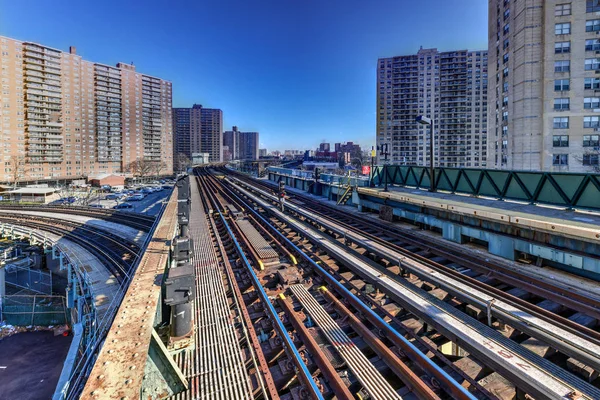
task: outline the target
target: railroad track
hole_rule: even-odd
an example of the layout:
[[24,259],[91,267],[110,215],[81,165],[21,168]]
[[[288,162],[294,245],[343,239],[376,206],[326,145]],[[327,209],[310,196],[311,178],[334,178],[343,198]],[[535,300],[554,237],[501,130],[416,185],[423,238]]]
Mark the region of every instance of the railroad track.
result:
[[151,229],[155,221],[155,217],[131,212],[123,212],[115,210],[101,209],[96,209],[87,207],[73,206],[48,206],[26,205],[15,205],[1,204],[0,210],[31,211],[66,214],[71,214],[96,218],[129,226],[147,232]]
[[[455,246],[438,241],[427,243],[426,238],[410,230],[403,230],[373,219],[343,211],[305,196],[294,195],[290,202],[308,210],[313,214],[336,225],[345,232],[356,231],[363,238],[391,249],[401,255],[417,260],[433,270],[450,276],[465,284],[485,290],[487,294],[523,308],[552,322],[558,321],[571,332],[582,333],[598,342],[600,335],[597,330],[590,329],[590,326],[597,326],[597,322],[600,318],[600,299],[590,292],[579,292],[577,288],[554,285],[528,274],[520,272],[466,251],[457,250]],[[273,187],[244,177],[243,181],[270,191]],[[409,271],[424,279],[425,275],[414,270]]]
[[[301,252],[312,252],[312,261],[320,261],[329,275],[325,281],[332,282],[330,277],[335,277],[339,281],[344,282],[346,289],[354,292],[356,297],[361,299],[360,302],[362,305],[369,304],[371,310],[377,310],[379,317],[384,316],[396,326],[404,326],[405,328],[400,330],[414,341],[422,345],[433,340],[433,345],[428,347],[423,345],[424,350],[428,351],[434,356],[435,362],[445,366],[453,371],[453,375],[467,380],[467,386],[470,385],[474,392],[479,393],[480,397],[491,397],[488,393],[475,382],[466,378],[469,376],[469,371],[461,371],[456,365],[468,366],[467,370],[472,370],[473,364],[482,363],[471,355],[470,356],[461,358],[457,361],[455,356],[449,357],[454,360],[451,361],[437,350],[437,346],[445,340],[447,340],[449,335],[451,339],[453,333],[438,327],[440,331],[432,334],[427,335],[419,340],[417,335],[411,335],[407,333],[412,329],[406,329],[408,325],[417,326],[424,316],[421,316],[412,322],[409,316],[402,317],[405,321],[408,320],[410,324],[401,321],[393,314],[398,310],[402,311],[398,315],[407,311],[407,299],[392,298],[388,292],[394,288],[398,284],[393,276],[388,280],[388,271],[385,267],[377,269],[377,265],[368,265],[374,263],[363,255],[377,256],[378,261],[384,266],[392,267],[391,263],[387,262],[382,255],[390,255],[383,252],[392,250],[397,251],[406,249],[399,243],[389,245],[391,241],[387,231],[385,236],[381,235],[379,237],[374,233],[369,233],[366,229],[362,230],[347,223],[339,228],[331,229],[332,216],[327,217],[324,213],[319,215],[314,215],[312,220],[298,212],[293,218],[288,215],[277,215],[275,208],[271,205],[268,193],[261,193],[262,198],[256,194],[246,193],[242,192],[239,188],[235,188],[233,184],[227,184],[223,185],[211,178],[203,178],[212,183],[211,190],[215,193],[219,193],[229,201],[237,204],[238,209],[245,209],[250,213],[254,213],[253,208],[257,208],[263,212],[262,215],[269,215],[269,219],[262,217],[259,212],[254,216],[257,227],[264,226],[270,227],[267,237],[275,238],[278,232],[283,236],[279,239],[283,241],[287,237],[295,237],[294,231],[301,231],[304,238],[309,237],[310,232],[313,238],[310,243],[306,243],[306,240],[302,241],[297,237],[295,239],[298,244],[301,244]],[[587,385],[567,372],[562,368],[557,368],[557,365],[564,365],[565,361],[576,359],[583,359],[588,362],[594,362],[593,354],[577,353],[571,348],[562,348],[560,352],[568,354],[571,358],[567,358],[563,356],[554,356],[551,363],[541,357],[531,357],[527,351],[523,352],[523,347],[528,344],[527,339],[531,342],[538,332],[528,331],[529,335],[517,333],[516,340],[505,341],[496,330],[486,327],[490,330],[485,333],[496,338],[497,342],[509,347],[508,350],[504,348],[498,351],[511,351],[514,357],[525,357],[526,361],[537,368],[541,368],[550,371],[548,375],[541,378],[542,383],[547,378],[550,386],[557,382],[563,387],[557,390],[567,391],[572,388],[572,392],[565,392],[566,395],[576,395],[583,387],[583,395],[589,398],[595,398],[598,394],[597,388],[592,385]],[[460,296],[448,297],[448,295],[457,295],[449,291],[447,286],[442,289],[437,281],[427,282],[424,273],[417,274],[414,266],[407,264],[401,268],[397,268],[396,274],[408,275],[410,283],[408,284],[424,286],[423,285],[435,283],[432,287],[427,288],[426,292],[430,292],[435,295],[428,297],[442,296],[446,302],[455,305],[454,309],[465,310],[465,305],[460,305],[466,302]],[[577,337],[569,337],[575,341],[582,337],[590,341],[591,344],[596,345],[595,338],[597,338],[597,331],[581,325],[566,323],[562,325],[555,324],[563,329],[571,328],[565,332]],[[435,273],[448,272],[443,269],[441,270],[434,264],[438,264],[442,267],[447,267],[449,263],[440,264],[441,259],[437,259],[433,262],[422,254],[416,254],[420,257],[415,257],[410,254],[403,254],[407,258],[415,259],[420,263],[424,263],[429,268],[428,273],[432,272],[431,268],[435,267],[439,269]],[[513,301],[509,305],[513,307],[521,307],[527,309],[528,312],[536,311],[535,306],[530,302],[515,301],[509,297],[511,296],[521,299],[528,296],[514,296],[514,294],[510,294],[501,298],[504,301],[509,300]],[[331,243],[336,241],[346,245],[350,245],[349,249],[351,254],[346,256],[344,261],[344,254],[331,255],[336,253],[336,247]],[[364,248],[361,247],[361,241],[366,241],[381,245],[380,254],[374,254],[373,249],[367,252],[363,252]],[[369,288],[372,283],[377,283],[380,289],[384,292],[388,290],[385,294],[375,292],[375,295],[365,293],[365,287]],[[347,267],[352,263],[358,265],[361,263],[365,265],[365,269],[359,274]],[[489,296],[502,297],[501,293],[494,290],[493,286],[487,284],[486,290],[490,290],[485,293]],[[370,280],[365,278],[369,267],[374,267],[378,275],[372,275]],[[495,312],[490,313],[493,318],[495,325],[502,315],[497,309]],[[394,313],[385,312],[382,309],[377,307],[377,303],[382,303],[389,309],[395,309]],[[446,307],[438,301],[436,307],[440,310],[445,309],[449,313],[455,312]],[[506,376],[505,369],[510,366],[493,365],[493,369],[502,370]],[[541,389],[530,384],[526,389],[530,393]],[[469,276],[460,273],[460,269],[453,271],[457,273],[451,277],[458,279],[462,276]],[[476,354],[481,358],[490,357],[483,354],[479,354],[471,347],[472,354]],[[319,241],[315,239],[315,234],[327,237],[322,237],[322,243],[314,244]],[[535,315],[538,319],[544,316],[545,312],[539,312]],[[436,322],[431,320],[427,329],[431,329],[431,326],[435,326]],[[560,323],[563,323],[564,318],[555,314]],[[328,253],[323,255],[324,245],[333,246],[325,249]],[[353,236],[348,234],[352,231],[358,231],[359,233]],[[306,209],[311,207],[306,204],[306,199],[302,199]],[[545,397],[544,392],[538,392],[538,396]],[[405,286],[403,290],[410,290],[410,286]],[[521,385],[527,386],[527,382],[520,382]],[[413,305],[413,312],[419,314]],[[394,307],[393,302],[401,305]],[[424,299],[428,296],[423,295],[420,299]],[[583,332],[572,332],[578,329]],[[463,280],[461,283],[465,284],[467,280]],[[481,317],[476,312],[475,317]],[[372,229],[374,223],[370,221]],[[316,294],[315,298],[319,298],[319,294]],[[318,214],[312,210],[310,211],[314,214]],[[420,324],[422,329],[424,324]],[[293,211],[290,215],[294,214],[294,209]],[[397,259],[391,261],[397,262]],[[343,265],[344,262],[349,265]],[[314,218],[318,216],[320,219]],[[481,381],[480,377],[477,378]]]
[[[438,259],[437,264],[451,265],[457,272],[470,273],[477,272],[471,277],[480,279],[485,276],[490,284],[494,284],[494,280],[498,281],[497,286],[504,285],[503,290],[508,291],[515,288],[521,289],[542,299],[547,299],[571,309],[586,314],[600,320],[600,297],[593,293],[570,286],[559,286],[555,283],[546,281],[530,274],[525,271],[519,271],[504,264],[472,252],[465,252],[462,247],[442,240],[435,240],[430,236],[425,236],[412,229],[406,229],[394,224],[388,223],[354,213],[350,213],[305,195],[288,193],[290,203],[303,207],[323,217],[333,220],[351,230],[358,230],[376,240],[380,242],[395,244],[411,251],[418,258]],[[222,168],[222,172],[234,174],[236,178],[274,194],[277,186],[274,182],[253,179],[243,174],[238,173]]]
[[[339,344],[329,342],[324,332],[329,332],[328,327],[332,327],[331,321],[326,321],[326,325],[319,329],[311,328],[308,334],[297,328],[293,335],[296,347],[280,351],[276,348],[262,346],[267,359],[279,354],[287,354],[292,361],[307,360],[306,368],[313,370],[318,368],[315,379],[319,393],[308,391],[312,398],[335,395],[339,398],[355,398],[356,394],[376,398],[396,398],[413,393],[418,394],[420,398],[441,398],[436,392],[441,392],[444,398],[450,393],[456,398],[474,398],[442,369],[436,365],[404,337],[396,336],[397,347],[410,354],[417,362],[406,356],[401,357],[389,349],[390,344],[384,344],[379,333],[375,334],[367,327],[368,321],[355,321],[361,333],[360,352],[342,353],[344,346],[339,349],[334,346]],[[269,233],[264,223],[258,223],[257,216],[247,215],[257,229],[272,243],[285,261],[285,267],[263,267],[252,258],[239,255],[249,253],[250,241],[237,229],[234,221],[219,212],[223,224],[230,220],[225,237],[235,237],[242,248],[238,249],[238,256],[245,261],[234,272],[252,317],[270,315],[267,319],[253,320],[250,326],[257,330],[259,335],[275,336],[268,341],[269,345],[289,342],[281,339],[281,332],[272,332],[274,327],[281,323],[277,312],[264,313],[272,309],[271,298],[277,298],[277,305],[285,314],[286,329],[304,326],[305,314],[294,310],[299,302],[292,292],[287,291],[288,284],[272,282],[277,270],[291,277],[290,270],[297,270],[297,276],[290,280],[296,282],[315,280],[315,285],[311,285],[310,295],[323,302],[323,296],[317,288],[322,280],[305,260],[294,257],[284,245],[282,238],[277,239]],[[226,195],[209,176],[201,176],[200,181],[208,197],[221,197],[220,204],[212,205],[213,211],[228,211],[222,203],[235,204],[238,210],[247,209],[246,205]],[[310,387],[306,373],[301,388],[293,387],[278,388],[278,393],[305,391]],[[334,322],[345,330],[349,328],[344,318],[353,314],[346,308],[346,314],[338,313]],[[344,300],[363,304],[355,295],[340,285]],[[299,349],[303,356],[294,356],[294,349]],[[367,360],[366,356],[378,359],[377,363]],[[249,294],[262,291],[266,292],[262,296]],[[281,385],[277,377],[273,378],[277,385]],[[296,371],[302,371],[301,366],[296,365]],[[388,325],[384,323],[380,326],[385,330]],[[445,388],[440,390],[438,381]],[[253,288],[250,293],[246,292],[249,287]],[[311,309],[315,311],[313,301]]]
[[126,240],[119,236],[95,228],[91,228],[79,223],[46,217],[8,214],[0,214],[0,223],[7,223],[31,228],[37,230],[51,233],[70,240],[80,245],[89,251],[103,263],[114,275],[119,282],[124,282],[130,271],[131,267],[140,253],[141,249],[136,244]]

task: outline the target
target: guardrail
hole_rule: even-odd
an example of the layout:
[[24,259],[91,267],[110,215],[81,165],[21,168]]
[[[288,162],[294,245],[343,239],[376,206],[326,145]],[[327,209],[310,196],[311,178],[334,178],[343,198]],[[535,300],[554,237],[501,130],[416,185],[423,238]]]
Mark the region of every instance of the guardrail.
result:
[[[600,174],[584,173],[539,172],[523,171],[455,168],[439,168],[435,169],[435,184],[436,190],[496,198],[501,200],[506,199],[518,200],[527,202],[563,206],[569,208],[579,208],[600,210]],[[381,166],[375,167],[372,174],[373,185],[380,186],[385,184],[384,170],[386,170],[387,181],[389,185],[394,185],[426,189],[430,189],[430,176],[428,167],[412,166],[389,165],[385,168]]]
[[151,228],[148,232],[145,241],[140,247],[140,251],[134,260],[129,272],[113,298],[102,320],[97,321],[93,339],[88,341],[87,345],[79,350],[79,354],[83,354],[77,361],[71,372],[65,380],[62,376],[59,383],[62,387],[58,386],[52,400],[73,400],[78,399],[81,391],[94,365],[94,363],[100,351],[106,335],[111,325],[117,310],[129,286],[130,280],[138,266],[145,250],[152,239],[153,233],[158,225],[165,210],[168,199],[163,204]]

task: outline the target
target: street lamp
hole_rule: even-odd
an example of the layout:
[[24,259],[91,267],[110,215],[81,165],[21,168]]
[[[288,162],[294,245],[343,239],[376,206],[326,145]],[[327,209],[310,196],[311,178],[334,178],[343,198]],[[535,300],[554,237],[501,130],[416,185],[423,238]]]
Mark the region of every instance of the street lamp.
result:
[[429,146],[430,160],[429,166],[430,172],[430,187],[429,192],[435,192],[436,190],[435,172],[434,165],[434,123],[432,119],[421,115],[416,118],[416,122],[423,125],[429,125],[430,129],[430,142]]

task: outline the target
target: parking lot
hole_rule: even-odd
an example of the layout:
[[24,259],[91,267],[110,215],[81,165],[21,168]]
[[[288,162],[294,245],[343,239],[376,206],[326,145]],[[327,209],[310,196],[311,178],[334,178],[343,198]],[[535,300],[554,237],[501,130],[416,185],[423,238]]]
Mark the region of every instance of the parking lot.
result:
[[105,199],[110,193],[101,193],[93,200],[88,204],[93,205],[101,205],[102,207],[107,209],[116,207],[119,204],[129,204],[133,207],[129,209],[121,209],[119,211],[144,213],[150,215],[154,215],[159,212],[163,201],[167,199],[173,189],[164,189],[157,192],[147,194],[142,200],[136,201],[127,201],[123,198],[118,200],[109,200]]

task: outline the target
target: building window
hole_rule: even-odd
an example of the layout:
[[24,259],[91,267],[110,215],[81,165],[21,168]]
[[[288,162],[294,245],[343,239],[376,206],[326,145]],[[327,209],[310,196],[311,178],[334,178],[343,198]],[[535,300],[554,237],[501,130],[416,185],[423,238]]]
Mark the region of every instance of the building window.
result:
[[600,78],[585,78],[584,81],[584,89],[600,89]]
[[555,54],[568,53],[570,53],[570,42],[566,41],[568,42],[559,42],[555,43]]
[[509,54],[504,54],[503,57],[503,63],[506,64],[509,60]]
[[508,126],[503,126],[502,129],[502,136],[507,136],[508,134]]
[[504,21],[506,21],[510,16],[510,9],[506,9],[504,12]]
[[600,11],[600,0],[586,0],[586,11],[587,13],[596,12]]
[[509,46],[510,42],[508,38],[504,40],[503,45],[503,49],[506,50]]
[[507,25],[504,25],[503,30],[503,32],[505,35],[509,33],[510,29],[509,24],[505,24]]
[[566,16],[571,15],[571,5],[570,3],[568,4],[560,4],[555,6],[555,16]]
[[593,59],[586,59],[585,62],[585,70],[596,70],[600,69],[600,60],[595,58]]
[[598,128],[600,125],[600,117],[596,116],[584,116],[584,128]]
[[595,19],[597,20],[590,20],[586,21],[586,32],[591,32],[600,31],[600,19]]
[[503,85],[503,93],[504,93],[508,92],[509,86],[508,82],[504,82]]
[[584,135],[583,138],[583,147],[599,147],[600,145],[600,135]]
[[508,106],[509,100],[508,96],[504,96],[503,98],[502,105],[504,107]]
[[570,88],[570,80],[568,79],[557,79],[556,81],[555,79],[554,85],[555,91],[568,91]]
[[600,51],[600,39],[590,39],[585,41],[585,51]]
[[590,98],[584,98],[584,109],[595,109],[600,108],[600,98],[592,97],[588,97]]
[[570,98],[555,98],[554,101],[554,109],[557,110],[569,110],[570,106]]
[[594,166],[598,166],[599,164],[600,155],[598,154],[589,153],[583,155],[583,165]]
[[507,67],[508,68],[504,68],[503,72],[503,76],[504,78],[508,77],[509,73],[509,68]]
[[556,129],[568,129],[569,127],[569,117],[554,117],[553,120],[553,128]]
[[557,35],[570,34],[571,24],[569,23],[561,23],[559,24],[555,24],[555,34]]
[[567,135],[553,135],[553,147],[568,147],[569,145],[569,136]]
[[568,154],[554,154],[553,157],[553,165],[558,165],[556,166],[564,165],[568,165]]
[[509,115],[508,111],[504,111],[502,114],[502,121],[508,121],[508,115]]
[[570,61],[568,60],[564,60],[562,61],[555,61],[555,72],[569,72],[570,70]]

